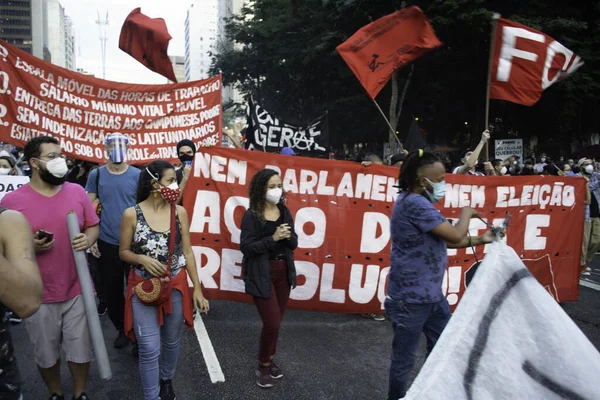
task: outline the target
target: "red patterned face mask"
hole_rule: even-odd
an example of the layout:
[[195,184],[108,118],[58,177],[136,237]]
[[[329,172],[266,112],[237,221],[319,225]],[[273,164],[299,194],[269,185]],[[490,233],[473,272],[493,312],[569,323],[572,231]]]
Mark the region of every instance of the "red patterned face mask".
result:
[[176,203],[180,196],[181,192],[181,190],[176,182],[173,182],[171,185],[167,186],[161,185],[160,193],[164,200],[168,203]]

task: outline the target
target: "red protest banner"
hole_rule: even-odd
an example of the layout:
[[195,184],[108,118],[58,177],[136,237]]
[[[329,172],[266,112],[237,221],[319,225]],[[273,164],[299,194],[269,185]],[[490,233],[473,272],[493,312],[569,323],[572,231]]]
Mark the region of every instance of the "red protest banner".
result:
[[[356,163],[298,157],[289,157],[234,149],[213,148],[200,150],[195,159],[193,176],[186,187],[184,204],[191,217],[190,232],[201,281],[210,299],[252,301],[245,293],[241,273],[242,254],[239,250],[241,219],[249,204],[248,186],[254,174],[262,168],[269,167],[280,171],[299,239],[299,247],[295,252],[298,286],[291,294],[290,306],[294,308],[332,312],[359,313],[382,312],[389,269],[390,237],[390,218],[397,192],[395,185],[398,172],[396,168],[373,165],[368,168]],[[512,215],[506,239],[538,279],[558,301],[577,300],[579,287],[579,265],[583,228],[584,180],[580,178],[522,177],[482,177],[447,175],[447,195],[439,208],[445,217],[458,220],[462,206],[471,206],[481,211],[482,218],[495,225],[501,225],[507,212]],[[476,261],[470,249],[448,250],[449,263],[443,289],[451,305],[456,305],[465,289],[465,275]],[[483,234],[487,227],[475,218],[470,225],[471,235]],[[485,248],[479,247],[477,257],[483,259]]]
[[506,19],[498,19],[492,69],[490,92],[490,98],[504,100],[528,106],[534,105],[540,98],[543,91],[553,84],[576,71],[583,63],[577,55],[552,38],[534,29]]
[[365,26],[359,30],[345,42],[337,47],[338,52],[354,73],[373,100],[396,71],[430,51],[441,45],[427,19],[420,8],[416,6],[411,6],[381,18]]
[[177,162],[176,143],[185,138],[192,140],[198,147],[221,144],[222,113],[221,76],[200,81],[160,85],[140,85],[111,82],[84,75],[56,66],[32,56],[0,40],[0,141],[21,146],[35,136],[53,136],[59,139],[64,153],[73,158],[103,163],[106,158],[103,143],[105,136],[113,132],[121,132],[129,137],[128,161],[132,164],[145,164],[153,160],[160,159]]

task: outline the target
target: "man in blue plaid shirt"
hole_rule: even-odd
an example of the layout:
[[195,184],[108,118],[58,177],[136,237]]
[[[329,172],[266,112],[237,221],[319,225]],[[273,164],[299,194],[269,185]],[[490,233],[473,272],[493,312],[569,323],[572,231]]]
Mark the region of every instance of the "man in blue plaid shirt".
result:
[[591,159],[583,158],[579,160],[578,165],[580,172],[577,176],[581,176],[587,181],[586,190],[585,208],[584,231],[582,247],[581,266],[581,271],[583,275],[590,275],[590,269],[588,266],[592,261],[596,253],[600,248],[600,173],[595,171],[593,163]]

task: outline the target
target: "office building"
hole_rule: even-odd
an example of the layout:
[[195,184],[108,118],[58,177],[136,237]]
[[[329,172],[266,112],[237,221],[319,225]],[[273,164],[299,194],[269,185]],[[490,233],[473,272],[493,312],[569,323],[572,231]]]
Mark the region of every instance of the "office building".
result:
[[209,78],[208,73],[212,63],[212,58],[217,50],[218,32],[219,0],[195,0],[188,10],[185,25],[185,81],[191,81]]
[[0,0],[0,39],[20,49],[32,54],[32,32],[31,1]]
[[[185,69],[185,57],[183,56],[170,56],[169,58],[172,64],[175,77],[178,83],[179,82],[185,82],[186,80]],[[168,81],[168,83],[172,83],[174,82]]]

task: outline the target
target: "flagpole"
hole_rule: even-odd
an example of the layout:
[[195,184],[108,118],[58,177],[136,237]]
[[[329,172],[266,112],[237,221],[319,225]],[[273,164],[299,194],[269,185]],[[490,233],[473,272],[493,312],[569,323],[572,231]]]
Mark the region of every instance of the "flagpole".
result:
[[392,126],[390,122],[381,108],[375,99],[372,99],[374,103],[386,122],[390,129],[393,135],[398,143],[401,148],[402,146],[402,144],[397,136],[395,129]]
[[[489,130],[489,117],[490,95],[491,80],[492,76],[493,61],[495,52],[497,28],[497,21],[502,16],[498,13],[494,13],[492,17],[492,31],[491,36],[490,51],[487,82],[486,95],[485,120],[485,130]],[[485,146],[485,160],[489,162],[489,141],[486,141]]]

